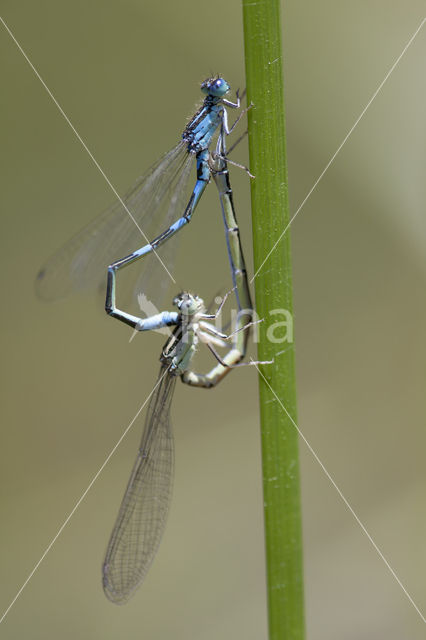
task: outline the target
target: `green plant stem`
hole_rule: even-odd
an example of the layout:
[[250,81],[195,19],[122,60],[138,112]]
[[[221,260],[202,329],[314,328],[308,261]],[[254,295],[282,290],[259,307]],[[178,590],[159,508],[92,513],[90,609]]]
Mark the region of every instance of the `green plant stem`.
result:
[[[271,315],[270,311],[285,309],[293,318],[290,237],[288,232],[280,239],[289,222],[288,192],[286,158],[283,79],[280,9],[280,0],[243,0],[247,96],[253,106],[248,113],[249,131],[250,167],[255,179],[251,182],[256,304],[258,316],[265,319],[260,326],[259,360],[274,360],[274,364],[262,366],[259,379],[261,424],[265,530],[268,602],[269,636],[271,640],[301,640],[304,636],[302,538],[296,406],[296,393],[293,344],[290,326],[273,327],[274,323],[285,320],[283,314]],[[291,341],[279,344],[270,339],[272,335],[279,339],[286,335]]]

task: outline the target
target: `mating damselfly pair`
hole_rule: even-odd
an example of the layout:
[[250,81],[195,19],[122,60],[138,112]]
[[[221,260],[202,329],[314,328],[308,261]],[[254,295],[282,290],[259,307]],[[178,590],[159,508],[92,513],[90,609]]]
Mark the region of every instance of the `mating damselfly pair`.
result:
[[[151,396],[140,447],[108,546],[103,566],[103,585],[107,598],[116,603],[125,603],[143,580],[155,555],[163,533],[171,497],[174,460],[174,448],[170,420],[170,406],[177,377],[189,385],[208,388],[215,386],[232,368],[243,365],[253,313],[244,258],[235,214],[227,164],[226,139],[239,119],[229,128],[226,107],[240,109],[239,93],[234,103],[224,97],[231,88],[223,78],[215,77],[202,82],[201,89],[206,95],[203,104],[184,130],[181,141],[144,175],[126,195],[70,241],[42,267],[37,278],[37,290],[41,298],[50,299],[63,295],[88,283],[96,284],[107,274],[106,312],[140,332],[169,326],[174,328],[162,351],[160,373]],[[156,284],[164,278],[165,265],[157,250],[174,245],[168,241],[190,220],[211,177],[215,181],[219,194],[231,271],[238,311],[236,322],[229,336],[222,333],[211,323],[221,312],[227,296],[214,314],[207,314],[202,298],[188,292],[179,293],[174,300],[177,311],[166,311],[147,318],[141,318],[119,309],[116,302],[117,272],[151,253],[156,253],[143,263],[149,262],[150,277]],[[192,370],[192,359],[199,343],[205,344],[214,356],[216,363],[208,373],[200,374]],[[162,231],[140,249],[134,249],[139,233],[146,239],[145,229],[152,224]],[[185,196],[194,161],[196,165],[196,182],[187,202]],[[146,269],[140,269],[143,275],[139,289],[145,292]],[[224,356],[219,355],[217,348],[228,349]],[[210,148],[217,135],[214,152]]]

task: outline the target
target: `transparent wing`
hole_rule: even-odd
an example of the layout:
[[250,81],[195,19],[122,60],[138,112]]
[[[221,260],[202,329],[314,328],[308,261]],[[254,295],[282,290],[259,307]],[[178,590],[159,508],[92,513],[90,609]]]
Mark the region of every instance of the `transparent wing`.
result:
[[172,493],[174,462],[174,446],[170,420],[170,407],[177,377],[168,373],[164,365],[160,371],[159,382],[150,402],[140,448],[137,456],[108,546],[103,566],[103,586],[106,595],[113,603],[124,604],[144,579],[159,546],[164,529]]
[[[44,264],[37,275],[36,284],[36,292],[41,299],[49,301],[62,297],[73,291],[98,286],[106,282],[106,269],[108,265],[146,244],[147,243],[119,200],[110,207],[73,237]],[[185,198],[189,197],[188,182],[195,155],[188,153],[185,143],[181,142],[158,161],[133,187],[123,198],[125,204],[148,239],[152,240],[184,213]],[[170,279],[157,258],[153,255],[138,262],[138,274],[146,271],[149,263],[150,279],[158,283]],[[172,255],[176,244],[175,240],[164,244],[163,254],[170,266],[173,261]]]

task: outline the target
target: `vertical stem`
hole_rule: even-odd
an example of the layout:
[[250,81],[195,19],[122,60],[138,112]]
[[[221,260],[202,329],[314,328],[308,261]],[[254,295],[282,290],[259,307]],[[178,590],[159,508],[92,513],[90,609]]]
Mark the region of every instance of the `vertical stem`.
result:
[[247,95],[254,106],[248,113],[249,129],[250,168],[255,177],[251,184],[255,277],[256,306],[258,315],[266,320],[260,326],[259,360],[275,359],[274,364],[263,366],[259,380],[264,494],[265,535],[267,574],[269,631],[271,640],[301,640],[304,635],[302,540],[298,450],[298,433],[291,419],[296,423],[296,397],[292,324],[293,317],[290,236],[288,232],[279,240],[289,221],[281,35],[280,0],[243,0]]

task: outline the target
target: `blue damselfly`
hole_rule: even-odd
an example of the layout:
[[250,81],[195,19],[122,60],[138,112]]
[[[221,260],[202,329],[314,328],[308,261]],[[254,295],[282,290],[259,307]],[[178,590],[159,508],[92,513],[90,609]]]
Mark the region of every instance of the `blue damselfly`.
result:
[[[158,250],[170,270],[176,243],[167,243],[167,258],[163,253],[163,243],[189,222],[210,179],[209,148],[217,130],[221,139],[220,147],[224,150],[224,138],[234,127],[229,128],[226,107],[240,108],[238,92],[236,102],[231,102],[224,97],[230,90],[229,84],[222,77],[213,77],[202,83],[201,90],[206,95],[203,104],[187,125],[178,144],[167,153],[140,178],[121,200],[116,202],[69,241],[46,262],[39,271],[36,282],[36,289],[40,299],[51,300],[66,295],[71,291],[99,285],[103,281],[105,268],[114,260],[118,268],[154,250],[158,255]],[[169,284],[167,276],[159,260],[154,258],[149,265],[149,279],[154,285],[157,292],[163,285]],[[139,287],[148,297],[146,261],[139,274],[143,284]],[[188,183],[195,161],[197,180],[189,196]],[[141,232],[146,240],[155,238],[136,252]]]

